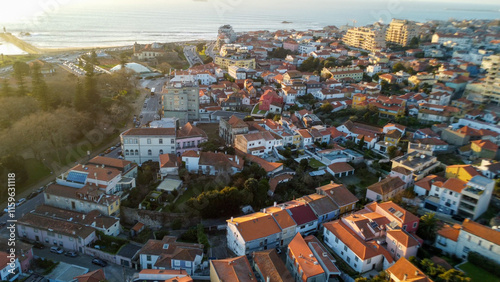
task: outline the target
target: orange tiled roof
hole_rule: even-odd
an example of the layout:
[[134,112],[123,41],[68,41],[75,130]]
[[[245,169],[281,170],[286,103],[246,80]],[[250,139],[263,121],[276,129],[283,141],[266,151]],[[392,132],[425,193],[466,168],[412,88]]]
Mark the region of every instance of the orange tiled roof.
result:
[[281,232],[280,228],[271,215],[264,213],[260,212],[256,212],[251,214],[238,217],[227,220],[228,223],[235,225],[238,230],[245,241],[247,242],[266,237]]
[[211,260],[210,262],[214,269],[216,274],[220,281],[228,281],[249,282],[253,282],[257,281],[249,262],[246,256],[239,256],[241,257],[223,259],[221,260]]
[[432,282],[432,280],[424,274],[424,272],[419,269],[410,262],[404,257],[401,257],[397,262],[386,270],[390,274],[391,278],[395,277],[397,282],[401,281],[418,282]]
[[497,245],[500,245],[500,231],[495,230],[468,219],[465,219],[462,225],[462,230],[482,238]]
[[460,193],[461,193],[464,188],[466,188],[467,183],[466,182],[456,178],[450,178],[445,182],[443,183],[442,187],[455,192]]
[[443,237],[451,240],[457,242],[458,240],[459,235],[461,227],[461,226],[457,224],[453,226],[447,225],[449,224],[445,224],[441,229],[437,231],[437,234]]
[[496,152],[498,149],[498,145],[488,140],[477,140],[475,141],[471,141],[471,143],[475,144],[481,148],[482,149],[483,149]]
[[417,240],[403,230],[401,229],[397,229],[393,230],[387,231],[387,235],[390,236],[399,242],[404,246],[407,248],[415,246],[419,244]]

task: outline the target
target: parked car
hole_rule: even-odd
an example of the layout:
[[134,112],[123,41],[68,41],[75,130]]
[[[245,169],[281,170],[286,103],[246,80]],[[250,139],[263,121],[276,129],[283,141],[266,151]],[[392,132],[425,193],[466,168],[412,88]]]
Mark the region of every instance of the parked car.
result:
[[77,257],[78,255],[79,254],[75,251],[69,251],[65,253],[65,256],[72,257]]
[[16,204],[16,206],[18,206],[24,203],[26,200],[25,198],[20,198]]
[[27,198],[27,199],[31,199],[38,195],[38,192],[33,192],[29,194]]
[[51,247],[50,250],[50,252],[60,254],[64,253],[64,250],[62,248],[58,247]]
[[46,246],[41,243],[37,242],[36,241],[33,245],[35,248],[40,249],[44,249],[45,247]]
[[43,192],[45,190],[45,186],[41,186],[43,187],[38,188],[36,192],[39,193]]
[[106,267],[107,266],[107,262],[103,260],[96,258],[92,260],[92,263],[96,265],[98,265],[102,267]]

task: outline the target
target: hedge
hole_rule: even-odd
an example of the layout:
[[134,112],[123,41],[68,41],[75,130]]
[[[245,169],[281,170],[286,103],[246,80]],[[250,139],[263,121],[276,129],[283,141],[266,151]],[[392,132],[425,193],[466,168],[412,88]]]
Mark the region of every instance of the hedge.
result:
[[500,276],[500,264],[476,252],[469,252],[468,257],[468,261],[477,266],[497,276]]

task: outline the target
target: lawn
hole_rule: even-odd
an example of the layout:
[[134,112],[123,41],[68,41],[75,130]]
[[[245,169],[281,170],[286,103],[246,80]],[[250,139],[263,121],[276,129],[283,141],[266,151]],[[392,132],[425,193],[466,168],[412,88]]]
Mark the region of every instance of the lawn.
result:
[[267,111],[263,111],[259,110],[260,103],[258,104],[256,104],[253,109],[252,112],[252,114],[259,115],[264,115],[268,112]]
[[309,166],[314,169],[319,169],[317,168],[323,167],[326,165],[321,162],[313,158],[310,158],[309,161]]
[[458,267],[462,270],[467,273],[467,277],[468,275],[472,280],[472,282],[493,281],[499,281],[500,279],[500,278],[490,273],[485,270],[474,265],[469,262],[468,262]]
[[207,135],[209,140],[217,140],[220,138],[219,135],[219,123],[199,123],[198,122],[197,127],[203,130]]
[[5,55],[2,57],[0,57],[0,67],[5,67],[10,65],[14,65],[12,64],[17,61],[23,62],[27,62],[37,58],[39,56],[37,55]]

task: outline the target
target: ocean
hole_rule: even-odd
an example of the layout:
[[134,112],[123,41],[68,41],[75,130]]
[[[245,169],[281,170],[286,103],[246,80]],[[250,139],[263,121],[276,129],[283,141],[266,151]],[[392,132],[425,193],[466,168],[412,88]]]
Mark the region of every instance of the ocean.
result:
[[[318,29],[328,25],[342,26],[346,24],[359,26],[372,23],[380,20],[387,23],[393,18],[407,19],[419,21],[458,19],[500,19],[500,5],[463,4],[452,2],[425,2],[413,0],[399,0],[379,1],[354,0],[349,2],[334,0],[287,1],[277,0],[266,1],[260,0],[251,1],[235,0],[193,0],[175,1],[169,0],[158,2],[139,1],[126,5],[110,5],[104,0],[102,5],[83,5],[66,0],[69,4],[48,10],[40,9],[35,17],[5,22],[0,17],[0,26],[38,47],[47,48],[124,46],[135,43],[170,42],[200,39],[215,39],[218,27],[224,24],[231,24],[235,31],[294,29],[299,30]],[[26,32],[30,35],[21,35]],[[287,24],[282,21],[292,22]]]

